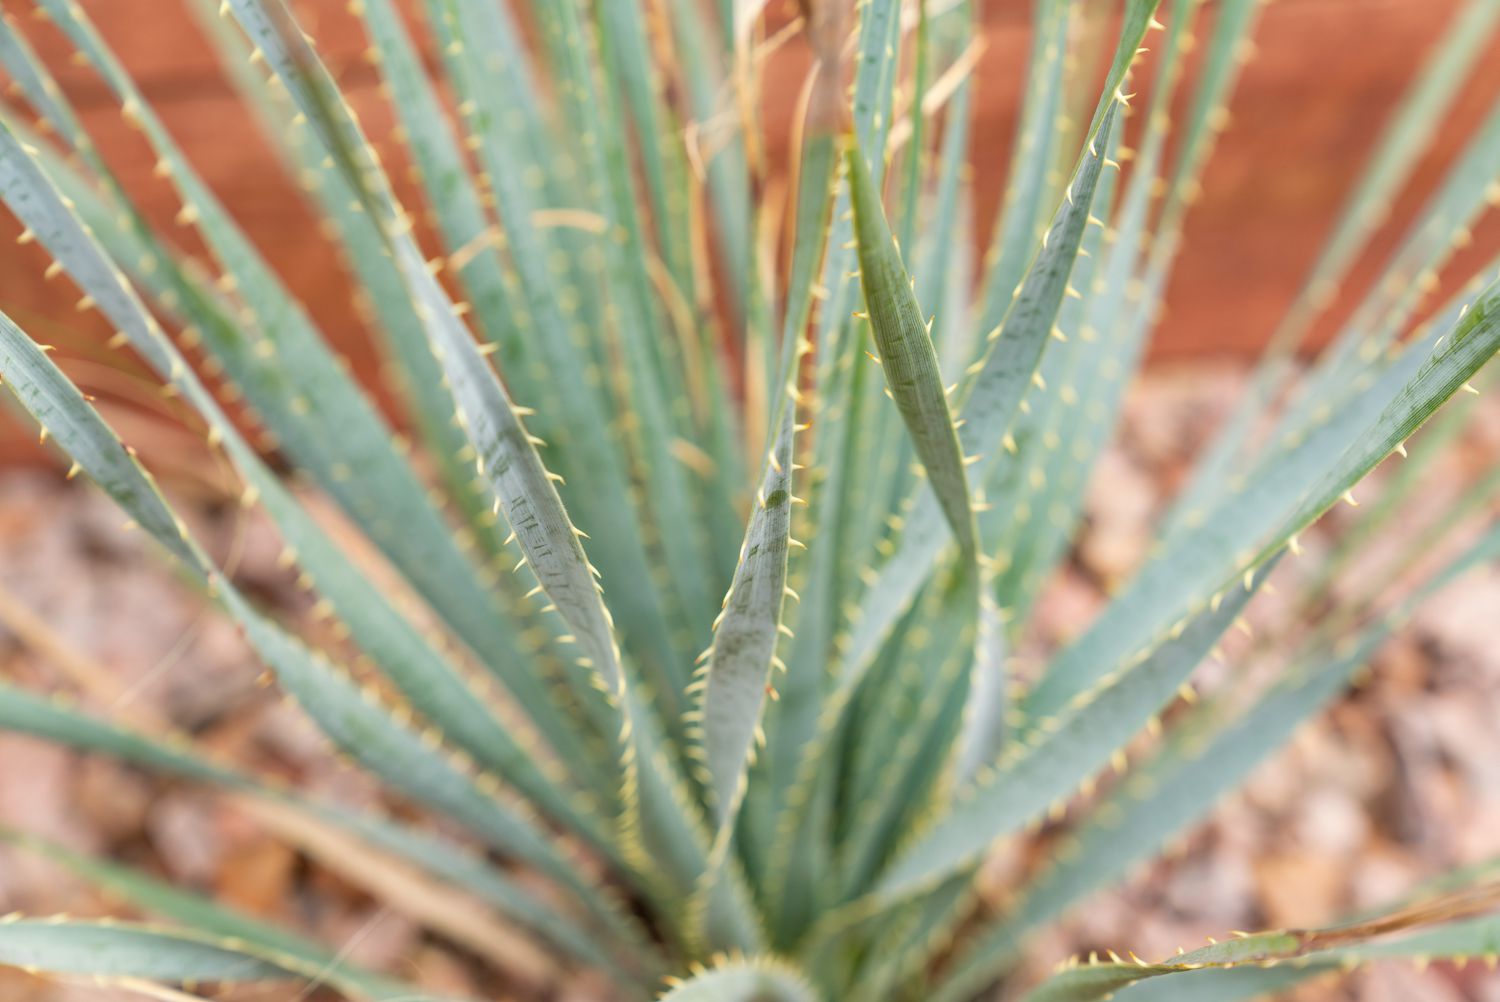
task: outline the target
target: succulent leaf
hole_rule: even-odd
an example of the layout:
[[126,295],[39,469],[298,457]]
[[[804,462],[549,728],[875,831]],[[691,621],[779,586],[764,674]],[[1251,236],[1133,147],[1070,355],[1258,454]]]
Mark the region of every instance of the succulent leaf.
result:
[[265,956],[294,958],[303,970],[320,971],[319,980],[330,984],[353,986],[358,992],[379,999],[411,996],[413,986],[383,983],[380,977],[352,965],[332,952],[309,945],[305,939],[275,925],[235,912],[210,900],[149,877],[136,870],[76,853],[54,842],[0,831],[0,841],[30,850],[148,912],[223,943],[237,943]]
[[[1241,965],[1272,966],[1281,961],[1312,968],[1313,974],[1337,965],[1351,967],[1384,957],[1467,958],[1492,951],[1500,920],[1494,916],[1456,921],[1452,919],[1495,909],[1500,888],[1492,884],[1357,924],[1321,929],[1258,933],[1203,947],[1159,964],[1114,962],[1084,965],[1065,970],[1026,996],[1026,1002],[1094,1002],[1112,997],[1123,988],[1154,978],[1203,971],[1194,984],[1211,986],[1215,978]],[[1375,938],[1436,923],[1451,922],[1388,942]]]
[[876,902],[895,902],[929,886],[972,861],[997,838],[1015,831],[1068,797],[1106,765],[1118,749],[1154,719],[1245,606],[1264,579],[1268,566],[1237,586],[1214,607],[1206,606],[1178,629],[1167,630],[1137,653],[1130,664],[1100,679],[1098,687],[1084,692],[1043,726],[1038,741],[1013,744],[995,767],[959,794],[949,811],[906,848],[876,882],[872,894]]
[[846,148],[845,159],[849,178],[862,285],[873,337],[880,352],[880,367],[952,532],[964,554],[975,554],[979,545],[964,460],[933,343],[887,220],[864,153],[852,143]]
[[249,944],[186,930],[161,929],[122,922],[55,919],[8,918],[0,924],[0,965],[60,974],[86,975],[99,978],[134,978],[178,983],[200,981],[236,982],[302,980],[321,981],[317,967],[291,955],[255,948]]
[[660,998],[660,1002],[818,1002],[820,996],[795,970],[773,962],[729,959],[701,971],[684,980],[676,981]]
[[[456,842],[346,809],[329,808],[301,800],[262,781],[197,755],[184,738],[177,738],[175,745],[92,718],[55,697],[48,700],[0,683],[0,728],[41,737],[69,747],[111,756],[123,762],[288,806],[349,833],[458,887],[468,889],[503,914],[546,938],[551,944],[584,962],[611,966],[613,962],[598,950],[599,931],[584,927],[539,899]],[[655,962],[648,952],[646,967]],[[642,950],[642,944],[632,942],[633,949]]]

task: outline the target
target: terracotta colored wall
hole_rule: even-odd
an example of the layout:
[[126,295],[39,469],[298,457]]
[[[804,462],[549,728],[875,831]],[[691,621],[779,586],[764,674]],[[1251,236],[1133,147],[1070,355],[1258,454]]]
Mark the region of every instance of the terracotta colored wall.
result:
[[[1274,0],[1263,11],[1257,36],[1259,54],[1246,68],[1233,105],[1234,120],[1214,156],[1203,198],[1194,209],[1156,346],[1156,356],[1251,352],[1269,332],[1311,260],[1387,114],[1420,66],[1423,52],[1440,34],[1460,0]],[[177,0],[83,0],[86,6],[211,184],[360,372],[370,374],[374,361],[349,305],[351,289],[295,190],[282,175]],[[1004,176],[1028,41],[1028,0],[989,0],[986,9],[974,156],[981,219],[991,218]],[[17,228],[7,214],[0,222],[0,303],[39,337],[59,342],[65,354],[116,364],[96,348],[108,334],[98,316],[75,314],[66,278],[43,282],[44,251],[14,245]],[[27,23],[27,29],[81,108],[88,127],[152,217],[168,225],[178,205],[167,182],[151,177],[151,159],[124,125],[102,84],[66,59],[66,48],[49,25]],[[375,94],[375,75],[360,59],[364,40],[339,1],[309,0],[297,4],[375,137],[387,137],[391,115]],[[1416,183],[1396,204],[1393,219],[1410,220],[1443,168],[1500,90],[1500,44],[1482,64],[1436,148],[1423,160]],[[1371,245],[1346,292],[1361,288],[1396,237],[1392,227]],[[14,422],[0,417],[0,457],[29,453]],[[1490,221],[1462,260],[1475,263],[1500,244],[1500,229]],[[783,91],[768,94],[773,117],[785,118],[798,75],[785,73]],[[2,0],[8,14],[29,22],[30,0]],[[101,368],[87,370],[109,391],[122,383]],[[381,145],[394,162],[401,154],[387,138]],[[783,57],[791,67],[800,59],[794,47]],[[1343,295],[1331,318],[1336,320],[1350,297]]]

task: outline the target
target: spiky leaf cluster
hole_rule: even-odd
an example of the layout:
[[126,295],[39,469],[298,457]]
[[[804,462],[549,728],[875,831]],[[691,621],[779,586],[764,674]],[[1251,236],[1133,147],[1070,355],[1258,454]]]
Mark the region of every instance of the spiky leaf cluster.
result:
[[[180,517],[139,455],[40,344],[0,314],[0,372],[17,404],[241,632],[273,682],[348,760],[446,824],[440,827],[314,801],[248,765],[216,760],[157,720],[107,720],[68,698],[0,684],[0,725],[199,784],[480,957],[601,969],[624,999],[968,999],[1010,974],[1031,933],[1169,842],[1341,690],[1425,597],[1500,552],[1500,525],[1471,530],[1500,482],[1487,476],[1399,552],[1383,585],[1327,609],[1325,587],[1417,490],[1425,463],[1462,432],[1469,413],[1458,400],[1407,450],[1405,443],[1451,397],[1471,389],[1500,344],[1500,290],[1491,267],[1438,307],[1424,298],[1498,188],[1500,109],[1477,131],[1346,326],[1305,377],[1294,380],[1294,351],[1414,165],[1500,14],[1497,0],[1470,0],[1390,126],[1243,401],[1162,524],[1150,557],[1076,637],[1020,672],[1012,653],[1079,527],[1086,488],[1142,357],[1238,69],[1248,55],[1256,0],[1126,0],[1103,22],[1074,0],[1037,0],[1023,106],[998,219],[976,221],[969,146],[978,15],[971,0],[803,0],[791,24],[762,20],[763,3],[618,0],[353,0],[351,7],[397,124],[379,149],[285,0],[187,0],[354,279],[413,449],[195,168],[78,2],[36,0],[154,159],[205,259],[148,221],[14,21],[0,21],[0,62],[14,98],[0,109],[0,199],[114,335],[157,378],[164,397],[282,537],[284,559],[327,627],[307,636],[260,605]],[[0,924],[0,963],[132,987],[291,978],[362,1000],[426,997],[323,946],[118,865],[6,832],[166,925],[12,917]],[[1242,998],[1383,956],[1464,956],[1494,950],[1496,886],[1482,868],[1440,895],[1359,925],[1241,937],[1156,964],[1112,955],[1067,964],[1030,999]],[[1235,654],[1277,666],[1269,686],[1225,685],[1200,700],[1193,678],[1311,525],[1394,453],[1408,464],[1303,584],[1298,607],[1323,602],[1320,625]],[[812,56],[787,166],[775,164],[758,113],[763,76],[787,43]],[[1046,828],[1048,855],[998,909],[979,902],[979,869],[992,846]],[[353,531],[334,534],[313,504],[330,499]],[[1448,540],[1450,559],[1433,570],[1421,560]],[[402,585],[375,585],[370,554]],[[968,252],[976,230],[993,234],[982,259]]]

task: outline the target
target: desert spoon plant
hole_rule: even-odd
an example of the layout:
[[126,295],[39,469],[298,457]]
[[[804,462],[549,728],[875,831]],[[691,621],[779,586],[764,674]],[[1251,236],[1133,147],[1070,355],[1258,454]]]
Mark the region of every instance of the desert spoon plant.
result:
[[[1271,576],[1297,571],[1298,536],[1457,395],[1410,450],[1413,465],[1462,431],[1482,369],[1500,347],[1500,291],[1491,266],[1441,305],[1425,300],[1500,182],[1500,107],[1476,132],[1332,347],[1297,381],[1292,353],[1416,162],[1500,16],[1500,1],[1470,0],[1393,119],[1243,404],[1164,523],[1152,555],[1095,619],[1033,671],[1014,664],[1034,604],[1078,528],[1088,476],[1120,415],[1254,22],[1253,0],[1126,0],[1107,16],[1072,0],[1037,0],[1026,90],[1004,202],[987,255],[974,261],[968,144],[976,11],[970,0],[802,0],[792,24],[768,33],[754,0],[424,0],[355,0],[350,9],[396,117],[399,149],[381,156],[284,0],[187,1],[343,255],[418,445],[398,436],[195,169],[75,0],[37,0],[36,11],[103,83],[177,195],[208,257],[191,257],[149,224],[14,21],[0,23],[0,61],[12,86],[0,133],[0,199],[110,326],[242,484],[241,503],[262,509],[321,620],[315,644],[250,596],[171,507],[146,467],[40,345],[0,315],[0,375],[22,410],[240,630],[276,685],[347,758],[442,826],[314,801],[242,763],[218,761],[160,722],[112,720],[61,694],[0,686],[0,725],[215,789],[278,832],[311,832],[365,859],[371,888],[443,938],[496,962],[538,954],[607,973],[619,997],[693,1000],[970,999],[999,982],[1033,1000],[1247,998],[1381,957],[1493,957],[1500,937],[1494,867],[1473,869],[1380,916],[1336,928],[1245,935],[1155,964],[1092,958],[1033,986],[1013,976],[1031,933],[1169,842],[1341,690],[1427,595],[1500,555],[1500,525],[1474,526],[1500,484],[1486,476],[1392,557],[1401,572],[1244,657],[1274,670],[1233,675],[1198,698],[1193,674]],[[121,897],[149,922],[10,916],[0,926],[0,963],[143,991],[260,980],[362,1000],[430,997],[307,939],[136,871],[13,831],[5,837]],[[814,57],[793,137],[794,189],[777,198],[756,96],[774,50],[799,34]],[[1048,851],[997,906],[980,897],[980,865],[996,843],[1041,836]],[[1420,475],[1399,475],[1316,572],[1325,581],[1414,495]],[[334,534],[308,503],[331,498],[353,531]],[[1131,94],[1133,66],[1154,59],[1149,93]],[[1102,39],[1109,58],[1101,80],[1084,54]],[[442,81],[431,78],[417,40],[431,38]],[[391,160],[411,167],[411,185],[393,184]]]

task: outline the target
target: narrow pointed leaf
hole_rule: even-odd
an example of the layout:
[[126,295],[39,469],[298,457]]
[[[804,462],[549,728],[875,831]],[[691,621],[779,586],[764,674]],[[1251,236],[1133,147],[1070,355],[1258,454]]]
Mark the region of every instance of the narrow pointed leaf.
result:
[[610,960],[596,948],[601,936],[542,902],[461,845],[446,838],[413,830],[352,810],[315,805],[272,787],[267,783],[217,763],[179,737],[172,743],[124,729],[87,715],[56,697],[44,698],[0,683],[0,729],[33,735],[69,747],[110,756],[122,762],[226,790],[242,792],[301,810],[478,896],[496,910],[546,938],[553,945],[584,962],[608,966]]
[[248,640],[281,683],[330,739],[402,792],[451,814],[498,848],[534,862],[543,871],[575,891],[605,921],[620,929],[625,925],[529,819],[497,799],[484,795],[446,753],[397,720],[380,699],[258,612],[199,548],[156,490],[149,477],[71,383],[21,331],[0,314],[0,376],[25,407],[94,481],[181,563],[242,627]]
[[37,853],[111,894],[119,896],[149,914],[169,920],[202,935],[215,937],[225,943],[236,942],[261,955],[294,958],[303,969],[317,971],[320,981],[337,986],[349,986],[358,993],[377,999],[409,998],[413,990],[411,986],[398,984],[358,967],[286,929],[237,912],[215,902],[153,878],[135,869],[77,853],[57,843],[0,830],[0,841]]
[[[126,119],[143,133],[184,203],[184,220],[191,218],[243,298],[245,309],[235,315],[233,324],[203,323],[204,341],[287,452],[323,486],[466,640],[487,659],[503,665],[517,661],[517,651],[491,628],[499,612],[479,581],[475,567],[460,552],[423,487],[395,447],[390,429],[317,333],[310,320],[189,163],[173,138],[78,5],[45,0],[44,7],[115,93]],[[106,182],[112,178],[97,159],[92,161]],[[103,310],[109,302],[94,295]]]
[[[1070,195],[1058,208],[1048,241],[1027,274],[1004,325],[990,337],[984,359],[974,364],[972,380],[961,390],[959,437],[963,453],[986,457],[974,468],[983,474],[996,462],[1006,430],[1022,399],[1055,322],[1081,242],[1100,175],[1116,103],[1110,98],[1100,131],[1084,151],[1069,187]],[[884,565],[862,599],[859,617],[840,656],[839,676],[845,685],[855,682],[897,615],[910,604],[945,542],[937,505],[920,497],[916,508],[907,520],[895,555]]]
[[748,762],[752,755],[781,624],[791,526],[794,409],[786,405],[741,550],[741,559],[717,627],[702,682],[703,743],[716,826],[729,825],[743,792]]
[[1036,881],[1021,890],[1020,899],[1004,916],[980,928],[933,990],[932,1002],[957,1002],[970,997],[1017,958],[1029,933],[1094,891],[1123,876],[1137,862],[1210,810],[1219,797],[1243,781],[1249,772],[1289,738],[1297,727],[1335,698],[1389,636],[1424,601],[1466,573],[1500,559],[1500,524],[1496,524],[1404,599],[1399,606],[1357,634],[1340,641],[1333,652],[1318,650],[1289,669],[1284,678],[1247,710],[1235,715],[1226,700],[1203,704],[1174,729],[1166,744],[1144,764],[1135,768],[1117,790],[1092,810],[1073,840]]
[[861,280],[872,333],[880,354],[881,368],[947,521],[962,551],[972,555],[977,549],[977,534],[962,450],[938,364],[937,355],[908,274],[897,249],[864,153],[852,143],[846,150],[845,159],[850,180]]
[[[1500,908],[1500,885],[1492,883],[1360,923],[1309,930],[1258,933],[1195,950],[1159,964],[1104,963],[1078,967],[1060,973],[1025,997],[1025,1002],[1101,1002],[1127,986],[1151,979],[1210,968],[1220,972],[1244,965],[1270,966],[1280,962],[1356,966],[1383,957],[1468,958],[1492,951],[1500,930],[1500,916],[1474,917]],[[1411,935],[1389,941],[1379,937],[1415,930]],[[1204,975],[1198,980],[1211,985],[1213,977]]]
[[1059,653],[1024,702],[1027,713],[1033,720],[1048,717],[1150,637],[1278,549],[1331,506],[1389,454],[1490,359],[1500,344],[1500,285],[1490,285],[1448,332],[1424,337],[1407,346],[1377,374],[1361,382],[1354,397],[1303,436],[1290,437],[1279,456],[1267,463],[1207,521],[1173,541],[1118,593],[1113,602],[1079,639]]
[[1074,702],[1044,729],[1044,736],[1034,744],[1013,743],[994,769],[980,777],[976,785],[960,793],[952,808],[921,836],[915,839],[877,881],[872,902],[892,903],[933,885],[977,858],[997,838],[1016,831],[1057,802],[1067,798],[1108,763],[1112,755],[1160,711],[1241,611],[1264,579],[1264,571],[1209,608],[1141,650],[1132,666],[1111,674]]
[[296,956],[253,947],[248,943],[197,932],[106,921],[14,918],[0,921],[0,965],[58,974],[137,978],[177,983],[197,981],[242,982],[273,980],[320,980],[320,968]]
[[661,997],[660,1002],[819,1002],[820,997],[799,973],[792,969],[773,962],[754,960],[736,961],[730,960],[675,984]]
[[[490,767],[496,768],[545,805],[586,833],[591,826],[540,772],[533,755],[487,713],[455,669],[393,607],[298,504],[247,443],[189,368],[73,209],[11,133],[0,128],[0,194],[153,367],[200,412],[248,484],[246,499],[257,498],[268,508],[292,553],[365,647],[434,722],[453,729],[461,745]],[[520,672],[510,674],[517,695],[564,749],[569,747],[567,730],[546,726],[550,704],[542,685]],[[44,391],[53,401],[70,401],[77,395],[70,386],[49,384]],[[29,342],[11,326],[5,334],[19,356],[29,353]],[[100,425],[86,430],[74,444],[90,449],[95,435],[109,435]],[[116,469],[102,455],[93,465],[80,456],[79,463],[90,472]],[[69,404],[55,403],[48,416],[68,421]],[[29,378],[51,379],[44,367],[27,366]],[[146,521],[141,525],[159,539],[168,538],[162,527]],[[153,506],[147,518],[160,519]],[[185,557],[187,566],[199,566]]]

